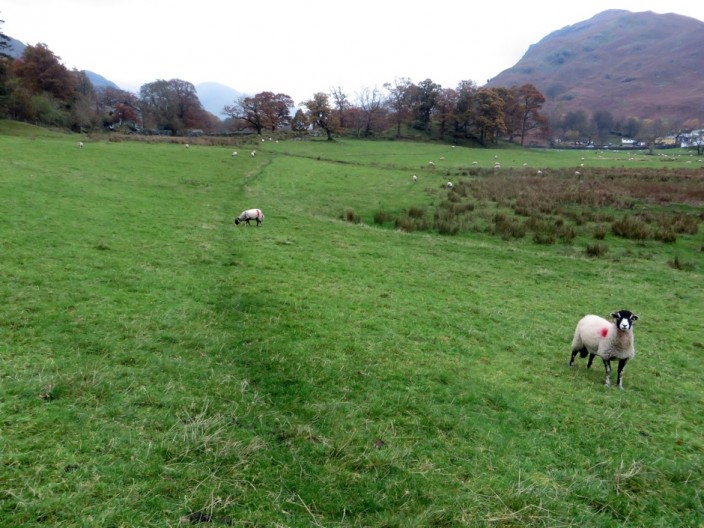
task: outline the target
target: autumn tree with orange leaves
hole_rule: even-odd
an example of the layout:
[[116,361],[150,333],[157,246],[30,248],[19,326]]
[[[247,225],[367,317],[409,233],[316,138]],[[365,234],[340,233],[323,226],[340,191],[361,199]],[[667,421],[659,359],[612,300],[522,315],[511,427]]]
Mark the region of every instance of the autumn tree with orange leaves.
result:
[[232,105],[228,105],[223,108],[223,113],[233,119],[243,121],[256,130],[257,134],[261,135],[263,130],[276,130],[281,127],[290,124],[291,119],[290,111],[294,104],[291,97],[283,93],[261,92],[252,97],[245,96],[240,98]]

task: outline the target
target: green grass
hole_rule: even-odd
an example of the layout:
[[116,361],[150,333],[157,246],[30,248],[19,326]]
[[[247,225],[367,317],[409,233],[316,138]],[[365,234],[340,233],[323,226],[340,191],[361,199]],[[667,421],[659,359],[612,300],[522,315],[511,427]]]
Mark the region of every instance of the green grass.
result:
[[[529,238],[507,241],[480,230],[449,236],[376,227],[372,217],[380,208],[397,214],[412,207],[433,208],[442,202],[442,182],[473,165],[492,167],[496,155],[553,171],[578,166],[577,152],[480,150],[398,142],[294,141],[261,144],[258,155],[231,157],[231,147],[90,141],[80,150],[73,136],[29,136],[4,129],[0,139],[0,448],[0,526],[179,526],[210,520],[214,526],[699,526],[704,522],[702,414],[702,233],[680,235],[674,243],[605,237],[609,252],[591,258],[583,249],[596,240],[580,235],[570,243],[536,244]],[[636,358],[626,367],[625,391],[603,388],[603,368],[567,368],[573,325],[586,311],[604,315],[621,307],[636,312]],[[233,226],[234,216],[249,207],[261,207],[267,216],[262,228]],[[340,219],[348,209],[360,215],[359,225]],[[668,168],[690,168],[686,156],[669,162]]]

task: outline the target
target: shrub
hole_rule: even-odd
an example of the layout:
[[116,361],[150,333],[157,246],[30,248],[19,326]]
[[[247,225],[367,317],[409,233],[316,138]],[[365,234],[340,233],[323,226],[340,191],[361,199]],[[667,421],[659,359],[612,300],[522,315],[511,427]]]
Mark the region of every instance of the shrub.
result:
[[612,225],[612,232],[617,236],[629,239],[638,240],[645,240],[648,238],[649,232],[647,227],[639,217],[627,215],[620,220],[615,221]]
[[424,211],[422,208],[416,207],[410,207],[407,213],[407,215],[411,218],[421,219],[424,215]]
[[668,222],[674,232],[680,234],[685,234],[694,235],[698,233],[699,220],[696,216],[690,215],[683,214],[672,217]]
[[456,220],[449,218],[444,218],[436,220],[435,225],[437,229],[439,234],[444,235],[455,235],[459,233],[460,229],[460,224]]
[[498,213],[494,216],[493,221],[494,225],[492,229],[492,232],[506,240],[513,238],[521,238],[526,235],[527,229],[524,224],[507,217],[504,213]]
[[533,237],[533,241],[538,244],[545,245],[550,245],[554,244],[556,240],[554,234],[550,233],[542,232],[536,232]]
[[585,251],[588,256],[593,257],[599,257],[605,255],[608,251],[608,246],[603,243],[597,243],[588,245],[587,246]]
[[662,227],[658,229],[655,235],[655,239],[662,242],[668,243],[672,243],[676,242],[677,237],[675,232],[672,228],[668,227]]
[[594,238],[598,240],[604,240],[606,236],[607,232],[606,226],[600,225],[596,227],[594,234]]
[[378,211],[373,215],[373,220],[375,224],[383,224],[389,222],[393,219],[392,215],[384,211]]
[[668,265],[674,269],[685,271],[693,271],[695,267],[693,263],[681,260],[677,254],[672,261],[668,261]]
[[417,227],[415,223],[412,218],[406,217],[396,218],[395,224],[396,228],[402,231],[407,232],[412,232],[416,231]]
[[341,217],[342,219],[348,221],[346,222],[354,223],[356,224],[361,222],[361,218],[355,213],[353,209],[346,209]]

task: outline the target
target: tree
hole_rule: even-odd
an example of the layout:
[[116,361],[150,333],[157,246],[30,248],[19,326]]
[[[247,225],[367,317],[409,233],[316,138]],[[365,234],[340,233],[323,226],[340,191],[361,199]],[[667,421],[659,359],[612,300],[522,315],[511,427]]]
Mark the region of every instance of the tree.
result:
[[393,83],[385,83],[383,86],[389,93],[386,103],[391,110],[395,120],[396,126],[396,137],[401,137],[401,126],[403,122],[407,120],[410,115],[412,104],[412,91],[413,83],[407,78],[396,78]]
[[95,128],[99,124],[98,107],[98,96],[92,83],[87,76],[84,71],[73,70],[71,74],[74,80],[74,93],[72,101],[70,105],[70,127],[77,131],[82,131]]
[[581,110],[566,113],[562,118],[557,121],[557,128],[561,129],[562,131],[561,137],[564,139],[574,143],[583,140],[588,140],[589,136],[589,121],[585,112]]
[[364,117],[363,135],[367,137],[371,135],[375,118],[383,112],[382,99],[380,90],[375,86],[374,88],[364,87],[358,95],[359,107]]
[[522,147],[525,141],[526,135],[532,131],[538,131],[541,137],[547,137],[549,133],[548,119],[539,112],[546,100],[542,93],[532,84],[525,84],[520,86],[514,87],[507,91],[508,98],[505,102],[506,123],[509,135],[517,134],[521,137],[520,143]]
[[610,111],[606,110],[595,111],[592,117],[593,128],[595,129],[600,142],[603,144],[607,144],[614,128],[615,120]]
[[472,81],[461,81],[456,90],[456,106],[454,114],[455,126],[455,134],[465,138],[470,137],[471,126],[475,118],[475,113],[474,102],[477,91],[477,85]]
[[69,101],[73,95],[74,82],[69,71],[59,60],[45,44],[38,44],[34,46],[27,46],[19,60],[15,61],[15,75],[21,79],[22,85],[33,94],[45,93],[61,101]]
[[656,140],[667,133],[668,127],[667,122],[660,119],[645,119],[642,123],[637,139],[646,143],[649,149],[649,153],[652,155],[654,151]]
[[495,89],[487,88],[482,88],[477,91],[475,99],[475,127],[477,131],[477,136],[481,144],[485,145],[489,142],[496,142],[499,135],[505,133],[506,129],[504,118],[504,103],[502,99]]
[[140,106],[140,102],[136,95],[126,91],[110,87],[106,87],[101,92],[98,99],[98,108],[103,120],[103,125],[112,128],[118,128],[124,126],[135,130],[143,126],[142,114]]
[[[0,58],[10,58],[10,56],[6,51],[9,47],[9,37],[0,30]],[[0,20],[0,28],[4,24],[4,20]]]
[[439,131],[440,138],[443,139],[451,124],[455,119],[454,113],[457,106],[458,93],[453,89],[441,89],[438,95],[436,109],[435,113]]
[[351,106],[347,96],[343,91],[341,87],[331,88],[331,93],[333,100],[338,119],[340,124],[340,128],[345,128],[345,115],[347,111]]
[[414,103],[415,117],[416,121],[414,126],[419,129],[428,132],[430,131],[431,119],[432,113],[436,105],[441,87],[439,84],[433,83],[429,78],[418,84],[418,89]]
[[[8,38],[0,29],[0,118],[6,115],[9,90],[8,86],[11,61],[10,56],[5,52],[8,47],[9,36]],[[0,20],[0,27],[4,24],[4,20]]]
[[302,132],[308,129],[309,123],[307,118],[304,113],[302,109],[298,108],[291,122],[291,129],[297,132]]
[[68,101],[72,98],[74,90],[74,81],[68,69],[60,63],[60,58],[54,55],[45,44],[40,43],[35,46],[27,46],[19,60],[15,61],[14,70],[15,75],[21,80],[23,86],[33,94],[47,94],[60,101]]
[[241,97],[233,105],[225,106],[222,112],[232,118],[241,120],[245,122],[256,130],[257,134],[261,135],[264,129],[273,131],[282,126],[289,124],[290,120],[290,110],[293,106],[293,101],[288,95],[280,93],[276,94],[269,92],[262,92],[252,97]]
[[333,134],[338,130],[339,122],[336,118],[330,105],[328,95],[321,92],[314,94],[313,99],[307,101],[302,104],[308,109],[307,117],[310,123],[314,126],[322,129],[326,132],[329,142],[333,139]]
[[140,89],[140,97],[145,127],[171,131],[175,134],[182,133],[189,129],[197,129],[210,130],[213,126],[213,121],[210,114],[203,108],[198,98],[195,88],[191,83],[178,79],[167,80],[159,80],[143,85]]

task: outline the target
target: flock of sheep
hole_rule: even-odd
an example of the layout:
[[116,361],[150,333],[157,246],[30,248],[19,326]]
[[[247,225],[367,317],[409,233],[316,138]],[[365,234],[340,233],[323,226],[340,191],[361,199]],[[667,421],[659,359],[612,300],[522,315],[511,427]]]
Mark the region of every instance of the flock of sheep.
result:
[[[590,314],[583,317],[577,324],[571,346],[571,354],[569,365],[573,366],[578,353],[582,359],[588,356],[587,368],[591,368],[594,358],[598,355],[602,360],[605,367],[605,387],[611,387],[611,360],[618,360],[616,384],[618,388],[623,389],[623,375],[625,367],[628,361],[635,356],[633,325],[635,321],[639,319],[637,315],[627,310],[622,310],[611,313],[612,321]],[[243,211],[234,221],[235,225],[245,222],[249,227],[250,221],[255,220],[257,228],[262,225],[264,218],[263,210],[256,208],[251,208]],[[414,183],[418,181],[418,177],[414,174],[411,179]],[[250,156],[255,158],[257,151],[251,150]],[[452,182],[447,182],[446,187],[453,188]],[[79,142],[77,147],[84,148],[83,142]],[[237,156],[238,152],[233,150],[232,157]],[[494,168],[500,168],[498,160]],[[434,166],[432,160],[429,165]],[[187,149],[191,146],[186,144]]]

